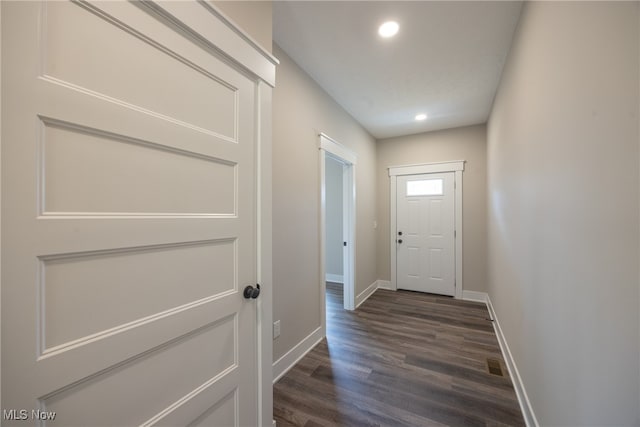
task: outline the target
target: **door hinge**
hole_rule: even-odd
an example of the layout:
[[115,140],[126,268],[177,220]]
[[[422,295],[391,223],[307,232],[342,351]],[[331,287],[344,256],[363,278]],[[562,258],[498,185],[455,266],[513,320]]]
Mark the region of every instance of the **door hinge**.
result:
[[454,238],[458,237],[457,236],[457,232],[458,231],[454,230]]
[[345,241],[343,242],[343,246],[347,247],[345,246],[347,246],[347,242]]

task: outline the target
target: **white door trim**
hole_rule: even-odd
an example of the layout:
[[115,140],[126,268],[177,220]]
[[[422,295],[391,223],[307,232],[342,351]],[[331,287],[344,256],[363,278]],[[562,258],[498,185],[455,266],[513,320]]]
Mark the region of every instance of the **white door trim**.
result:
[[[175,26],[182,27],[207,46],[219,52],[236,66],[240,66],[275,88],[275,66],[280,62],[270,53],[210,2],[182,1],[180,2],[155,2],[143,5],[153,9],[158,13],[171,19]],[[216,18],[215,19],[203,12],[203,8]],[[210,41],[215,40],[215,47]]]
[[396,191],[397,181],[397,176],[404,175],[413,175],[431,173],[454,172],[455,192],[455,275],[455,298],[461,299],[463,295],[462,252],[463,231],[462,224],[462,215],[463,173],[465,164],[464,160],[452,161],[411,165],[393,166],[389,167],[388,171],[390,179],[390,226],[391,270],[391,286],[392,290],[397,290],[396,237],[397,219],[396,215],[397,197]]
[[261,287],[261,294],[257,301],[258,319],[257,341],[258,387],[258,398],[259,426],[272,426],[273,418],[273,349],[272,316],[272,208],[272,89],[269,84],[261,80],[257,84],[257,97],[256,101],[258,132],[256,139],[257,145],[257,206],[257,279]]
[[326,210],[325,165],[326,155],[344,164],[343,183],[343,231],[345,240],[347,244],[347,250],[343,253],[344,299],[344,308],[348,310],[355,310],[355,238],[356,216],[355,208],[356,204],[356,190],[355,183],[357,156],[354,152],[322,133],[319,136],[320,194],[320,279],[321,321],[324,337],[326,333],[325,290],[326,269],[325,262],[326,238],[325,234],[326,226]]

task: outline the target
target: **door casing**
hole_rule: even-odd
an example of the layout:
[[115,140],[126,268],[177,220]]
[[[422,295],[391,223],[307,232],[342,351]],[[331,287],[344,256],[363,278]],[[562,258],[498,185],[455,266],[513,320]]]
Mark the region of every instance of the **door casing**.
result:
[[331,157],[344,165],[343,180],[343,235],[347,244],[343,257],[344,291],[344,309],[349,310],[355,310],[355,255],[356,245],[355,238],[356,216],[356,191],[355,182],[357,157],[353,152],[324,134],[319,134],[320,202],[320,273],[319,278],[320,284],[321,315],[322,335],[326,336],[326,309],[325,305],[326,279],[325,253],[326,247],[326,209],[325,166],[326,156]]
[[455,214],[455,230],[456,234],[455,243],[455,298],[462,299],[463,295],[462,253],[463,231],[462,223],[463,179],[463,174],[465,163],[464,159],[455,161],[409,165],[393,166],[388,168],[388,172],[390,179],[390,224],[391,286],[391,290],[397,290],[397,247],[396,243],[397,223],[397,217],[396,213],[397,203],[397,177],[405,175],[413,175],[433,173],[454,172],[455,206],[454,210]]

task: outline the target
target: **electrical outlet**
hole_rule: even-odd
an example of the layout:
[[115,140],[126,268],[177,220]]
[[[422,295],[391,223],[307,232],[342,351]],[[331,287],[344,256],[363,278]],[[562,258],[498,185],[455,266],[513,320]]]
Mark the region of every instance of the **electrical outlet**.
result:
[[281,324],[280,320],[278,320],[273,323],[273,339],[277,338],[280,336],[281,328]]

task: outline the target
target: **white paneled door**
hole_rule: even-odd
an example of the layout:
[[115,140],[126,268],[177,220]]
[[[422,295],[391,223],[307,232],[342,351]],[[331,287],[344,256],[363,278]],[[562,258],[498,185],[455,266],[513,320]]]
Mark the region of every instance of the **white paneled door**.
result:
[[454,172],[398,176],[396,183],[397,204],[396,209],[396,242],[397,288],[451,296],[455,295],[455,246],[454,233],[455,221]]
[[[258,424],[258,389],[256,300],[243,298],[243,286],[256,283],[256,81],[218,57],[211,40],[189,34],[159,6],[147,3],[9,2],[2,4],[2,391],[3,425],[33,425],[44,416],[50,426],[111,426],[160,425],[249,426]],[[189,5],[200,8],[199,23],[214,17],[204,5]]]

